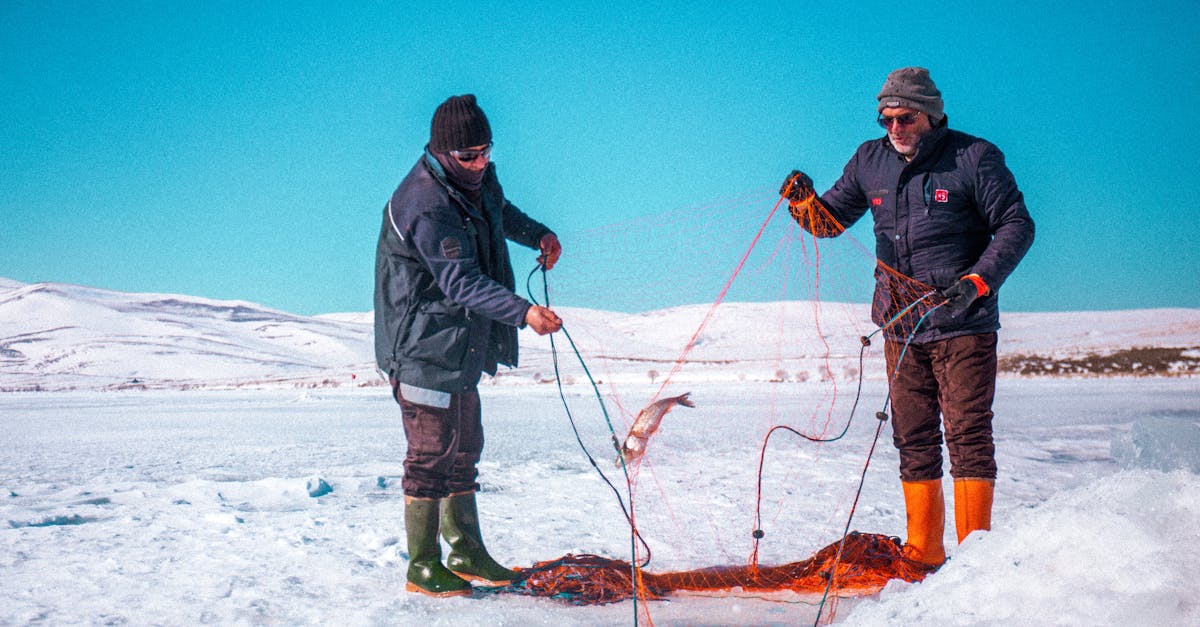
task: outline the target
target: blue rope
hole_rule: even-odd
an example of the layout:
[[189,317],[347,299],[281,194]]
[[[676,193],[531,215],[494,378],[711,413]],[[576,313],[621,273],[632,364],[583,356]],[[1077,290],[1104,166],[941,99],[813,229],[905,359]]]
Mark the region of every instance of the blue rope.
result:
[[[870,344],[870,338],[892,325],[923,301],[937,294],[931,291],[899,312],[870,334],[860,338],[861,344],[856,392],[844,427],[838,435],[828,438],[812,436],[786,425],[777,425],[771,428],[765,437],[758,470],[757,483],[758,498],[755,511],[754,554],[757,555],[758,541],[763,534],[760,527],[761,517],[761,501],[763,474],[766,451],[771,437],[777,430],[783,430],[815,443],[826,443],[838,441],[846,435],[852,423],[861,399],[864,380],[864,362],[866,349]],[[915,336],[916,329],[925,321],[925,315],[918,322],[909,339]],[[884,412],[888,405],[885,401]]]
[[[646,567],[651,557],[651,550],[636,528],[632,515],[620,492],[600,468],[583,441],[571,412],[563,389],[554,334],[550,334],[551,353],[558,392],[577,442],[591,465],[614,493],[621,509],[630,526],[632,592],[634,615],[634,625],[638,625],[637,594],[638,569]],[[631,484],[628,467],[620,454],[620,444],[602,396],[593,377],[576,345],[564,325],[560,329],[566,338],[589,381],[601,409],[626,480],[627,491]],[[545,306],[549,306],[548,282],[545,268],[540,263],[527,275],[526,288],[531,301],[536,305],[541,305],[534,295],[530,284],[534,274],[540,269],[542,273]],[[646,560],[641,564],[637,564],[637,545],[639,541],[646,552]],[[628,493],[630,503],[632,503],[632,493]]]
[[[827,585],[819,605],[814,627],[818,625],[835,578],[835,573],[843,554],[845,543],[866,477],[880,434],[887,419],[887,411],[891,401],[891,390],[908,348],[921,326],[930,315],[944,304],[944,302],[933,306],[923,314],[907,337],[897,360],[888,389],[883,410],[876,415],[879,421],[860,479],[859,485],[839,544],[837,553],[830,570]],[[933,296],[937,292],[929,292],[897,314],[885,324],[870,335],[874,335],[890,325],[927,298]]]
[[[650,562],[650,549],[637,530],[630,512],[620,492],[600,468],[583,441],[571,412],[562,386],[557,347],[553,333],[549,339],[557,389],[577,441],[589,462],[614,493],[631,529],[631,563],[634,610],[634,625],[638,624],[637,600],[637,572]],[[833,585],[837,567],[842,557],[846,539],[882,429],[887,419],[887,412],[891,402],[891,383],[882,410],[876,414],[879,422],[861,474],[859,483],[824,593],[820,602],[814,625],[818,625]],[[815,438],[785,426],[774,427],[768,434],[767,439],[777,429],[784,429],[813,442],[830,442],[839,440],[848,432],[861,397],[864,375],[862,367],[866,348],[874,336],[882,332],[937,292],[931,291],[902,309],[867,336],[861,338],[863,346],[860,350],[858,386],[848,419],[841,433],[832,438]],[[602,396],[594,379],[575,343],[564,325],[561,329],[589,381],[601,409],[615,449],[620,453],[620,444]],[[921,327],[932,312],[941,307],[943,303],[938,303],[923,314],[905,340],[893,373],[893,383],[909,347]],[[544,300],[549,307],[548,283],[545,269],[540,263],[527,275],[526,288],[532,302],[540,305],[532,291],[531,283],[533,275],[540,269],[542,273]],[[647,557],[643,564],[636,564],[636,547],[639,540],[646,551]],[[630,484],[629,471],[624,459],[618,455],[628,488]],[[762,462],[760,458],[759,477],[759,498],[761,503]],[[756,547],[757,551],[759,513],[756,507]],[[764,459],[766,445],[764,441]]]

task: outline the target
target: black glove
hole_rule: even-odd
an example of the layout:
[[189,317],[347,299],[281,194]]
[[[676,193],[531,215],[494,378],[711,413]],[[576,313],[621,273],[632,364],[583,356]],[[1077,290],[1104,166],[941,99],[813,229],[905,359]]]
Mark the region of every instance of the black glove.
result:
[[968,275],[950,287],[941,292],[941,296],[946,299],[945,306],[956,316],[964,312],[982,295],[986,295],[989,290],[986,284],[978,275]]
[[798,202],[806,199],[815,193],[812,180],[809,176],[798,170],[793,170],[785,180],[780,190],[780,195],[785,197],[792,202]]

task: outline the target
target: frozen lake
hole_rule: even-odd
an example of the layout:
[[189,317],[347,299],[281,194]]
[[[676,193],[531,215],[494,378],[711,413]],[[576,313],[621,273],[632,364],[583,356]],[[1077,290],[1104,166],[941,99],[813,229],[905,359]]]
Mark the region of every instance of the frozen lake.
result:
[[[587,608],[511,595],[477,595],[474,599],[434,600],[403,592],[406,559],[400,479],[405,443],[397,409],[384,389],[0,394],[0,424],[6,440],[0,455],[0,574],[8,601],[0,609],[0,624],[61,623],[633,624],[632,602]],[[939,614],[920,594],[970,568],[977,575],[937,592],[945,608],[971,607],[981,622],[1003,623],[1012,608],[1029,608],[1028,623],[1093,624],[1135,615],[1143,625],[1200,619],[1191,572],[1200,557],[1192,539],[1200,520],[1200,383],[1193,379],[1001,380],[995,408],[999,465],[993,533],[953,548],[953,518],[947,520],[950,563],[924,583],[890,589],[874,600],[843,599],[836,618],[849,623],[950,621],[959,614]],[[700,384],[690,389],[697,407],[669,413],[634,484],[638,526],[653,551],[650,572],[746,563],[751,547],[757,464],[766,431],[774,423],[840,432],[854,390],[842,389],[830,412],[827,391],[814,384]],[[481,466],[480,508],[485,537],[496,558],[515,567],[578,552],[630,559],[629,529],[614,496],[580,449],[554,386],[489,386],[481,386],[487,442]],[[777,433],[769,444],[764,470],[762,563],[800,560],[840,537],[876,427],[884,390],[870,382],[846,439],[819,446]],[[1116,564],[1094,565],[1088,586],[1068,587],[1064,598],[1045,599],[1044,579],[1065,577],[1045,567],[1008,578],[997,561],[1045,556],[1032,539],[1056,537],[1062,554],[1083,532],[1118,545],[1130,541],[1123,519],[1140,533],[1129,552],[1159,557],[1152,579]],[[647,604],[654,624],[811,624],[815,600],[793,596],[765,599],[681,597]],[[903,536],[905,520],[889,429],[885,427],[868,472],[852,529]],[[568,387],[570,408],[588,451],[625,496],[625,480],[614,467],[610,435],[589,388]],[[1107,522],[1114,503],[1100,503],[1089,513],[1085,491],[1109,493],[1129,515]],[[657,389],[625,385],[623,404],[633,411]],[[1085,531],[1062,524],[1082,508],[1100,527]],[[622,437],[628,418],[610,405],[614,426]],[[310,497],[308,486],[324,480],[333,491]],[[1157,485],[1173,496],[1159,500],[1144,487]]]

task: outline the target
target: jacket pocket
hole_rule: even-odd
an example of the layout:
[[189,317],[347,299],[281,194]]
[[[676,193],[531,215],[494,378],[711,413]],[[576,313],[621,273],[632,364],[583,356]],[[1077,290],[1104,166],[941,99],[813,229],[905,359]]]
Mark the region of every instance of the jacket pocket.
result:
[[465,311],[457,305],[448,305],[441,301],[427,301],[418,306],[406,343],[408,356],[431,365],[453,371],[460,370],[467,351],[469,340]]
[[917,239],[927,236],[933,238],[972,231],[979,227],[978,212],[973,199],[972,187],[960,177],[945,173],[933,175],[926,174],[922,182],[922,192],[924,205]]

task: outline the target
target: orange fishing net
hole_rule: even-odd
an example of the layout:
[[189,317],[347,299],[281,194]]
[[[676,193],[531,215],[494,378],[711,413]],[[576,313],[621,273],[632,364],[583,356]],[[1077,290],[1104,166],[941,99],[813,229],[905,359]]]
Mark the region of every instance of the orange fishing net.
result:
[[882,535],[851,532],[842,541],[830,544],[806,560],[775,566],[720,566],[687,571],[656,574],[639,571],[640,582],[634,586],[634,572],[629,562],[592,555],[567,555],[558,559],[540,562],[520,572],[519,579],[506,586],[491,591],[553,598],[579,605],[605,604],[632,598],[636,592],[643,598],[658,599],[676,591],[728,591],[736,589],[747,592],[785,591],[819,594],[830,588],[835,594],[869,594],[879,591],[892,579],[914,582],[923,580],[934,568],[902,557],[898,539]]
[[822,204],[817,201],[815,195],[809,195],[804,200],[789,202],[789,211],[796,222],[807,231],[817,237],[821,238],[834,237],[842,234],[846,229],[832,216]]
[[[925,314],[944,299],[936,295],[936,290],[932,287],[902,274],[876,258],[875,277],[877,281],[877,290],[882,297],[873,300],[872,319],[882,324],[884,330],[892,339],[905,340]],[[830,238],[842,235],[845,229],[812,194],[804,200],[789,202],[789,211],[794,221],[814,238]],[[822,266],[818,247],[815,240],[812,244],[813,268],[818,273]]]
[[[764,527],[778,521],[792,499],[813,498],[778,488],[814,474],[813,467],[834,456],[821,448],[847,435],[856,411],[886,399],[875,387],[872,398],[862,398],[866,372],[877,382],[886,375],[877,351],[883,337],[904,343],[942,300],[932,288],[881,263],[812,196],[794,203],[776,202],[762,222],[747,219],[761,199],[741,198],[657,216],[575,237],[572,251],[582,262],[555,269],[558,294],[588,302],[629,302],[628,308],[641,311],[711,299],[707,306],[665,316],[661,335],[654,344],[605,346],[608,320],[593,320],[598,332],[590,335],[586,319],[567,325],[580,336],[579,355],[609,392],[604,398],[632,423],[640,407],[650,407],[667,393],[690,391],[677,383],[722,381],[717,363],[750,385],[765,383],[766,410],[753,416],[701,402],[685,416],[665,416],[665,431],[649,441],[645,457],[623,467],[628,507],[620,503],[635,539],[630,561],[572,553],[522,570],[518,580],[494,591],[557,599],[577,605],[605,604],[631,599],[659,599],[681,593],[789,592],[837,597],[878,592],[889,580],[920,581],[933,569],[902,557],[898,539],[876,534],[849,533],[859,492],[835,494],[837,518],[846,507],[846,521],[831,536],[847,535],[803,560],[769,567],[758,562],[758,541]],[[676,508],[674,486],[694,484],[694,451],[712,445],[710,441],[665,457],[656,456],[674,441],[683,442],[684,423],[716,430],[734,421],[738,430],[718,444],[722,460],[744,460],[743,488],[753,494],[755,546],[745,563],[663,573],[648,572],[650,553],[640,531],[674,525],[675,534],[655,539],[668,547],[704,545],[693,556],[722,551],[726,565],[740,560],[726,517],[701,527],[681,520],[678,510],[691,508],[690,501]],[[610,435],[599,419],[582,423],[581,447],[607,451],[609,438],[620,444],[631,424],[617,425]],[[807,440],[804,457],[786,449],[777,451],[764,479],[767,442],[776,429],[786,429]],[[724,337],[737,337],[751,327],[755,341],[731,354],[717,351]],[[868,464],[887,414],[879,412],[869,426],[875,433],[866,452]],[[622,395],[641,384],[656,392],[624,405]],[[599,288],[583,271],[602,265],[609,270]],[[636,233],[637,249],[629,251],[630,232]],[[777,215],[781,205],[788,209],[792,219]],[[644,382],[630,364],[645,368]],[[608,421],[603,403],[596,410]],[[720,393],[709,390],[708,403]],[[641,481],[647,467],[651,481]]]

